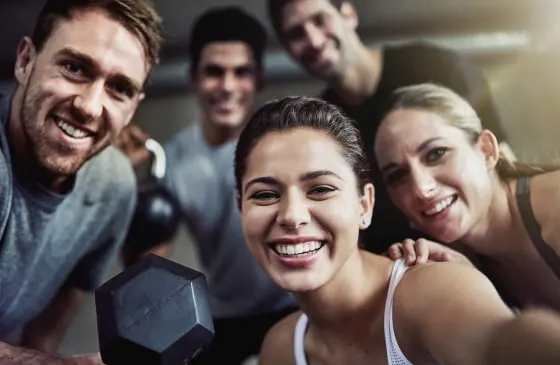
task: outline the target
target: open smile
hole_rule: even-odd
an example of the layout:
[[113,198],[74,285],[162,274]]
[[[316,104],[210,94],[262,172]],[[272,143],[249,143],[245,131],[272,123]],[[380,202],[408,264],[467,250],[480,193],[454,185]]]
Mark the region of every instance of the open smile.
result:
[[54,122],[57,127],[67,136],[77,140],[83,139],[95,136],[92,132],[76,124],[65,120],[54,114],[50,116]]
[[436,217],[448,211],[451,206],[456,202],[458,198],[458,194],[454,194],[442,200],[441,200],[422,212],[423,215],[431,218]]

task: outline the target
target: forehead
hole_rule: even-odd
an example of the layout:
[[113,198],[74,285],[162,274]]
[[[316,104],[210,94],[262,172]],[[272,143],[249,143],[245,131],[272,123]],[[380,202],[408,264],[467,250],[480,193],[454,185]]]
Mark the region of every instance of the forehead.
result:
[[107,13],[99,9],[91,9],[73,12],[71,19],[59,21],[47,41],[42,52],[53,54],[64,49],[72,49],[88,56],[93,59],[102,70],[111,74],[122,74],[142,85],[149,71],[149,64],[142,44],[139,38],[117,21],[110,18]]
[[341,175],[353,175],[352,169],[345,160],[340,145],[326,133],[306,128],[299,128],[286,132],[271,132],[264,136],[253,149],[248,160],[247,171],[248,175],[257,176],[265,176],[272,175],[281,179],[295,177],[310,171],[323,170],[329,170]]
[[337,10],[333,4],[328,0],[292,0],[294,1],[289,1],[282,7],[281,20],[282,29],[285,30],[295,26],[299,25],[307,20],[315,14],[322,12],[332,12]]
[[433,138],[437,138],[454,139],[463,137],[463,133],[460,129],[450,125],[438,114],[426,110],[418,109],[400,109],[392,112],[384,118],[377,133],[375,141],[375,149],[376,155],[380,156],[397,149],[404,149],[408,151],[412,151],[416,150],[418,146],[427,140]]
[[204,46],[201,52],[199,64],[203,66],[209,63],[218,64],[224,67],[235,67],[253,65],[255,64],[254,56],[252,48],[247,43],[240,41],[226,41],[222,42],[213,42]]

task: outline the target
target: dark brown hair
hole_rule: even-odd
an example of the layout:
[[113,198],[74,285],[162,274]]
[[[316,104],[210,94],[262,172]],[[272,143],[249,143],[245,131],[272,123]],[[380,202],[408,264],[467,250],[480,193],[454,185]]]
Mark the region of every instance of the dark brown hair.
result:
[[32,40],[36,48],[40,52],[60,20],[70,20],[74,13],[81,10],[94,9],[100,9],[106,11],[109,16],[119,22],[139,38],[144,48],[145,53],[151,67],[159,63],[159,55],[161,47],[161,19],[150,0],[47,0],[38,17],[32,35]]
[[235,154],[235,175],[238,193],[242,196],[242,179],[246,171],[247,160],[255,145],[268,133],[275,132],[291,131],[297,128],[308,128],[324,132],[333,138],[341,147],[344,157],[355,173],[359,194],[363,193],[364,186],[370,182],[370,171],[359,130],[357,129],[354,121],[346,115],[337,107],[317,98],[302,96],[291,96],[276,100],[272,100],[259,109],[252,117],[242,132],[238,141]]
[[191,31],[191,36],[189,44],[190,67],[192,72],[198,65],[203,48],[210,43],[224,41],[237,41],[246,43],[252,50],[257,67],[262,68],[262,64],[263,56],[267,41],[267,34],[263,25],[252,15],[236,6],[226,6],[209,10],[198,18]]
[[[297,0],[268,0],[268,14],[274,30],[277,36],[280,41],[284,38],[282,32],[282,11],[284,6],[289,3]],[[334,5],[338,9],[340,9],[342,4],[351,1],[349,0],[329,0],[330,3]]]

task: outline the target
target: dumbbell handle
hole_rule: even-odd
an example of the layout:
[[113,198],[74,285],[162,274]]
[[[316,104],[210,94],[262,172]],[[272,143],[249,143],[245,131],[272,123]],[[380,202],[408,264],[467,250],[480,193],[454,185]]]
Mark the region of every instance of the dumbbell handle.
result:
[[153,154],[154,158],[152,165],[151,172],[152,176],[158,180],[162,179],[165,175],[166,169],[166,155],[164,150],[160,143],[158,143],[155,139],[150,138],[145,141],[145,147]]

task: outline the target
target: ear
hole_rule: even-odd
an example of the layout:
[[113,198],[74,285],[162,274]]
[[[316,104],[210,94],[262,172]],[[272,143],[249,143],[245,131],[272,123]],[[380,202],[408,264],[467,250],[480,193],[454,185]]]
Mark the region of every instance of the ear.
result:
[[361,209],[360,220],[360,229],[363,230],[367,229],[370,226],[372,218],[373,210],[375,202],[375,189],[373,184],[369,183],[365,185],[363,194],[360,200]]
[[488,169],[492,171],[495,167],[500,157],[500,148],[496,138],[494,134],[490,130],[484,129],[480,135],[477,143],[479,148],[483,155]]
[[359,21],[358,15],[356,9],[352,4],[352,3],[348,1],[343,1],[340,7],[340,13],[344,19],[348,22],[353,29],[356,29],[358,27]]
[[238,210],[241,214],[242,203],[241,205],[241,197],[238,193],[236,196],[236,201]]
[[15,65],[14,72],[15,77],[19,84],[25,84],[30,76],[33,69],[36,58],[36,49],[32,41],[29,37],[24,37],[20,42],[17,49],[17,56]]
[[138,100],[140,102],[145,99],[146,94],[143,92],[142,91],[139,95]]

